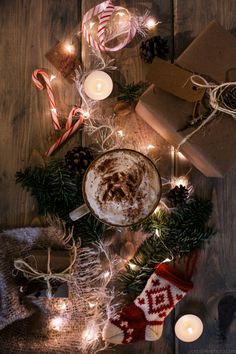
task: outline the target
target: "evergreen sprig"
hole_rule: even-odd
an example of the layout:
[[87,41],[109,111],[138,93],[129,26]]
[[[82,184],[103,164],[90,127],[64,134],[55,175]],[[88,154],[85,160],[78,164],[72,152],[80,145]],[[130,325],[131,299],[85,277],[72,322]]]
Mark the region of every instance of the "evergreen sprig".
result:
[[135,103],[145,90],[147,87],[147,83],[143,82],[139,82],[136,84],[132,83],[130,84],[120,85],[119,83],[119,91],[118,100],[124,101],[130,103]]
[[18,171],[16,174],[16,182],[22,185],[37,201],[38,207],[38,211],[40,215],[45,215],[49,214],[58,216],[66,222],[66,226],[69,230],[73,227],[74,232],[73,233],[75,238],[80,237],[83,245],[98,241],[106,228],[106,225],[100,222],[92,215],[87,215],[75,222],[73,222],[69,217],[69,212],[83,204],[82,191],[82,178],[80,177],[74,176],[67,170],[63,160],[51,160],[45,168],[41,167],[29,167],[22,171]]
[[[136,267],[133,269],[128,265],[125,272],[121,276],[121,286],[124,292],[131,293],[135,298],[144,288],[146,282],[153,271],[155,264],[162,262],[167,258],[176,257],[182,257],[187,255],[193,250],[198,248],[202,245],[203,241],[208,239],[212,236],[213,230],[207,224],[212,211],[212,205],[210,201],[190,199],[187,203],[176,208],[171,212],[160,210],[141,224],[135,227],[135,230],[140,229],[146,233],[150,234],[150,237],[140,246],[132,260],[130,262]],[[155,233],[157,229],[159,236]]]

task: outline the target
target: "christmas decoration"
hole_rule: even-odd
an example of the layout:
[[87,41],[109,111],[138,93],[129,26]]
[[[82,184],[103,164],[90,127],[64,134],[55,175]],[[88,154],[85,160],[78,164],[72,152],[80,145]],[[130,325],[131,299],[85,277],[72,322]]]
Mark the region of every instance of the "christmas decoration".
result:
[[140,82],[136,84],[133,83],[131,84],[120,85],[118,82],[118,101],[114,107],[114,111],[116,115],[123,116],[125,116],[129,114],[133,111],[134,107],[137,102],[139,97],[140,97],[147,87],[147,83],[143,82]]
[[133,303],[125,307],[121,311],[111,318],[104,328],[103,335],[104,340],[115,344],[122,343],[129,343],[140,340],[155,341],[161,337],[163,329],[163,324],[164,320],[175,306],[186,294],[193,286],[191,282],[184,280],[178,272],[165,264],[155,266],[155,271],[150,277],[146,285],[141,294],[137,297]]
[[95,100],[102,100],[106,98],[111,94],[113,87],[113,83],[111,78],[108,74],[103,71],[94,70],[86,78],[84,82],[84,90],[86,94],[90,99]]
[[162,59],[167,59],[168,57],[169,50],[168,45],[168,41],[164,39],[159,36],[155,36],[146,40],[141,44],[140,49],[140,55],[142,59],[143,59],[145,63],[152,63],[154,57],[158,57]]
[[[102,335],[107,342],[126,343],[141,339],[156,340],[161,336],[164,319],[192,286],[191,282],[186,281],[165,263],[186,256],[192,257],[192,252],[203,245],[203,241],[209,239],[213,232],[207,225],[211,212],[211,203],[190,197],[190,187],[175,183],[171,190],[167,190],[154,213],[135,228],[122,232],[103,223],[91,214],[84,216],[76,222],[70,221],[69,214],[84,203],[82,195],[82,181],[84,173],[95,156],[110,150],[124,148],[125,131],[118,127],[116,115],[126,115],[131,112],[140,96],[146,88],[146,84],[141,82],[119,86],[118,104],[107,112],[97,100],[108,97],[112,89],[112,80],[106,72],[115,70],[114,61],[103,57],[102,53],[121,49],[129,43],[137,33],[145,34],[147,29],[157,25],[157,21],[146,14],[139,18],[123,7],[113,5],[110,1],[104,1],[88,11],[82,19],[82,32],[88,42],[93,65],[82,69],[78,64],[73,38],[66,39],[48,53],[47,57],[69,82],[73,76],[81,101],[72,108],[64,126],[60,120],[51,84],[52,78],[47,71],[40,69],[34,72],[32,78],[38,90],[46,87],[54,129],[60,131],[61,135],[45,154],[41,167],[29,167],[16,173],[16,182],[21,184],[36,200],[39,214],[52,216],[53,224],[45,228],[31,228],[11,230],[0,236],[3,247],[0,265],[3,270],[0,274],[1,301],[3,305],[3,320],[0,315],[0,328],[14,323],[13,327],[0,334],[1,343],[10,345],[14,353],[25,351],[41,353],[57,352],[70,353],[78,351],[82,353],[95,353],[107,347],[102,340]],[[125,177],[123,169],[106,181],[110,184],[104,199],[113,197],[120,202],[124,196],[133,196],[144,169],[140,168]],[[91,148],[78,146],[67,152],[64,158],[52,160],[52,156],[82,125],[84,133],[92,137]],[[142,56],[149,62],[153,56],[167,58],[167,41],[158,36],[141,44]],[[227,104],[233,100],[234,93],[234,88],[224,96]],[[127,293],[134,303],[127,306]],[[146,152],[155,147],[148,141]],[[154,192],[154,203],[151,214],[158,202]],[[167,292],[169,296],[169,304],[164,296]],[[26,320],[14,324],[17,319]],[[12,309],[16,312],[16,317],[11,313]],[[12,278],[16,270],[19,274]],[[9,241],[4,240],[7,234]],[[133,233],[137,230],[143,233]]]
[[[141,97],[139,102],[136,107],[136,112],[149,124],[165,139],[174,146],[196,167],[207,176],[212,177],[223,177],[228,170],[232,167],[235,161],[234,146],[234,137],[236,133],[236,126],[235,121],[231,117],[235,118],[235,110],[234,105],[228,106],[229,101],[225,104],[226,97],[233,97],[233,93],[228,96],[230,92],[234,92],[235,85],[234,81],[224,82],[230,78],[227,73],[232,73],[236,57],[236,42],[233,36],[214,21],[207,26],[207,27],[180,56],[176,61],[177,65],[189,71],[188,75],[190,75],[188,82],[182,87],[167,90],[167,83],[169,88],[172,86],[172,82],[165,80],[165,90],[159,77],[160,87],[156,81],[156,87],[151,86],[149,90]],[[205,107],[206,113],[202,112],[203,115],[198,126],[189,127],[185,130],[189,123],[189,118],[194,116],[196,101],[194,97],[200,93],[199,89],[205,90],[209,96],[209,107]],[[192,88],[188,95],[185,88],[188,83]],[[151,78],[153,72],[155,72],[155,63],[149,73]],[[195,75],[191,77],[193,72],[201,73],[201,77]],[[187,95],[188,99],[183,99],[183,94]],[[208,81],[209,76],[214,83]],[[218,81],[223,84],[217,85]],[[190,101],[189,97],[195,100]],[[207,51],[207,57],[204,56]]]
[[48,73],[41,69],[38,69],[34,71],[32,75],[32,79],[34,83],[39,90],[43,90],[45,88],[44,87],[41,82],[38,78],[39,74],[42,77],[46,87],[47,91],[50,108],[52,117],[53,125],[55,130],[60,130],[61,128],[58,118],[55,101],[50,80]]
[[[113,5],[111,1],[105,1],[90,9],[83,17],[82,22],[82,29],[84,37],[90,46],[100,51],[117,51],[125,47],[135,36],[137,32],[144,34],[149,27],[147,14],[141,17],[138,17],[130,14],[128,10],[122,7]],[[119,43],[112,47],[107,45],[108,43],[125,34],[125,38],[123,36]],[[92,35],[91,30],[94,26],[93,21],[95,16],[98,18],[98,25],[96,31]],[[117,16],[122,18],[119,18],[115,20]]]
[[74,83],[75,69],[78,69],[81,64],[78,56],[79,48],[78,38],[75,34],[80,29],[76,28],[71,36],[72,37],[72,41],[69,35],[67,41],[66,39],[60,42],[46,53],[45,56],[49,61],[62,75],[65,78],[71,83]]
[[[65,251],[57,250],[53,250],[49,247],[46,251],[44,250],[32,250],[31,254],[25,259],[16,259],[14,262],[14,266],[17,271],[22,272],[25,278],[32,282],[41,280],[46,282],[47,294],[49,298],[52,296],[52,287],[51,282],[64,282],[71,281],[71,276],[76,259],[77,255],[77,248],[74,242],[74,246],[70,247],[70,251],[68,251],[68,247]],[[68,238],[67,243],[71,240]]]
[[80,176],[84,176],[83,175],[90,164],[93,160],[94,159],[91,152],[89,148],[78,146],[80,147],[75,147],[70,151],[67,152],[65,156],[65,166],[72,174],[73,175]]
[[175,333],[177,338],[184,342],[192,342],[196,340],[202,335],[203,329],[203,324],[201,320],[198,316],[191,314],[187,314],[179,318],[175,325]]
[[142,290],[147,280],[153,271],[153,267],[158,263],[162,262],[167,258],[175,258],[189,255],[191,251],[199,248],[205,240],[209,239],[213,235],[213,230],[206,225],[212,210],[211,202],[190,198],[187,203],[183,205],[179,205],[171,211],[161,208],[140,225],[133,227],[134,231],[141,229],[150,236],[138,249],[134,256],[130,261],[124,273],[121,277],[121,286],[124,292],[129,293],[133,296],[137,296]]
[[[46,151],[45,156],[49,156],[53,154],[70,136],[74,134],[75,131],[82,125],[84,120],[83,113],[81,109],[77,107],[73,107],[69,114],[67,119],[65,128],[66,130],[58,140]],[[45,84],[47,89],[49,102],[51,109],[52,118],[55,131],[56,130],[61,130],[61,126],[58,119],[58,115],[55,102],[49,77],[48,73],[41,69],[36,69],[32,75],[32,79],[38,89],[42,90],[45,88],[39,80],[38,77],[40,74],[45,82]],[[76,114],[79,114],[79,119],[72,125],[72,121]]]
[[178,186],[177,185],[172,189],[165,195],[166,199],[170,202],[171,207],[175,207],[182,204],[186,203],[187,200],[189,196],[189,192],[188,188],[187,188],[181,184],[182,185]]

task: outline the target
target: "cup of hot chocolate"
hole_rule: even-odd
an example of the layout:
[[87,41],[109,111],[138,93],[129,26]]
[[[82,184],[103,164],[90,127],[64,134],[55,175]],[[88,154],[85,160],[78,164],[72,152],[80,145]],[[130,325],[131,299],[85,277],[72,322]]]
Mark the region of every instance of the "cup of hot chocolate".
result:
[[93,161],[88,168],[83,179],[83,196],[85,204],[70,213],[70,218],[75,221],[90,212],[101,221],[112,226],[130,226],[141,222],[146,218],[153,213],[160,200],[161,194],[161,180],[157,169],[151,160],[139,152],[129,149],[117,149],[106,152]]

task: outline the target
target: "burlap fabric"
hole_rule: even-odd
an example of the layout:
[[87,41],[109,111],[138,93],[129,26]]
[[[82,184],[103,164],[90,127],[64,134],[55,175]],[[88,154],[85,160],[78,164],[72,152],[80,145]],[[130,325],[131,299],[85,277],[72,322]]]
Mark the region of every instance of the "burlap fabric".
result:
[[[55,299],[28,297],[21,300],[19,296],[19,289],[17,288],[13,274],[14,266],[14,259],[29,255],[31,248],[42,247],[63,248],[63,230],[59,227],[51,226],[47,228],[24,228],[5,231],[0,234],[0,242],[1,246],[0,253],[0,354],[14,354],[19,353],[26,354],[41,353],[39,354],[54,353],[60,354],[67,353],[81,353],[80,346],[81,339],[80,336],[81,330],[84,324],[83,315],[81,312],[81,304],[78,300],[78,289],[75,283],[69,285],[69,298],[65,299],[63,311],[60,306],[62,299]],[[63,320],[63,325],[59,332],[50,327],[51,319],[60,316]]]

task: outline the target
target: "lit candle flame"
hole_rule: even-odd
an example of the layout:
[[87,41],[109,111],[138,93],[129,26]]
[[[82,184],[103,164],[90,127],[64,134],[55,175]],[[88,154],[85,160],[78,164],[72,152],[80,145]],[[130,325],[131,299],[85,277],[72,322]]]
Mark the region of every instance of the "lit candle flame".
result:
[[193,330],[192,327],[189,327],[188,326],[187,331],[189,334],[193,334]]

